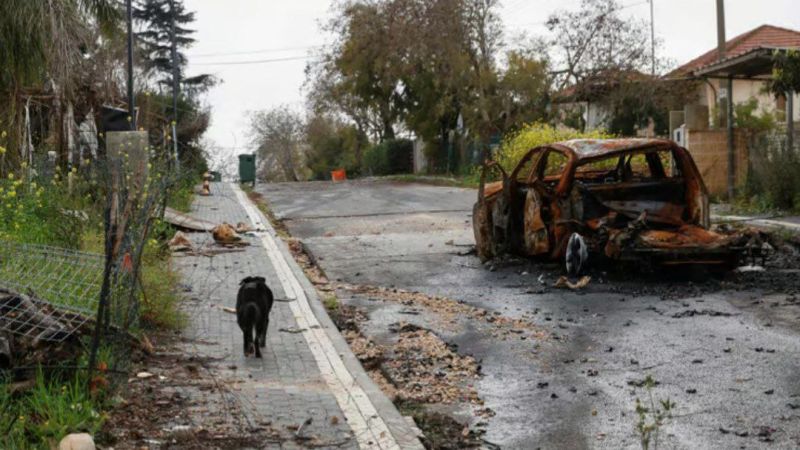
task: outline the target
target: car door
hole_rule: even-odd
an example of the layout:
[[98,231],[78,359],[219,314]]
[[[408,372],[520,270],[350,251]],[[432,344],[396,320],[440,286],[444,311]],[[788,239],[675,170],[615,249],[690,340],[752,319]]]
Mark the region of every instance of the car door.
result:
[[562,152],[554,149],[548,149],[542,152],[531,172],[527,181],[527,190],[524,208],[524,223],[523,234],[526,253],[533,256],[550,254],[552,248],[553,202],[556,197],[554,188],[548,184],[560,179],[564,172],[568,159]]
[[[485,261],[505,251],[505,232],[508,214],[508,203],[504,198],[504,192],[508,190],[508,176],[501,166],[494,162],[486,162],[482,169],[478,193],[478,199],[473,208],[473,229],[476,245],[476,251],[481,261]],[[494,170],[498,171],[503,179],[500,183],[492,183],[487,185],[486,180],[489,173]]]

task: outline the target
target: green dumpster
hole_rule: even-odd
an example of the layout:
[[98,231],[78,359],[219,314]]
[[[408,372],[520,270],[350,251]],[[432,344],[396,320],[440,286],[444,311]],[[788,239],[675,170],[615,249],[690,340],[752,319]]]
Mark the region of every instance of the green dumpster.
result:
[[239,173],[240,183],[253,183],[255,186],[256,178],[256,171],[255,154],[239,154]]

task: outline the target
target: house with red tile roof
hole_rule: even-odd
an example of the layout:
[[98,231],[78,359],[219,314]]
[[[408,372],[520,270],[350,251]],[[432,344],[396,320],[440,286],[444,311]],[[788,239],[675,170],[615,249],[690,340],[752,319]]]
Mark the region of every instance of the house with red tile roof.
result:
[[[773,52],[794,49],[800,50],[800,31],[769,25],[763,25],[726,41],[725,56],[720,59],[718,49],[713,49],[689,61],[666,75],[666,79],[693,79],[705,81],[699,88],[697,105],[689,105],[691,110],[687,114],[701,114],[704,107],[709,116],[713,116],[714,106],[719,98],[726,96],[725,87],[728,77],[733,77],[733,104],[738,105],[756,99],[760,112],[776,113],[780,117],[785,117],[787,99],[777,98],[765,91],[765,82],[771,72]],[[794,110],[794,118],[800,118],[800,98],[795,93]],[[713,123],[713,117],[709,117],[709,123]]]
[[778,98],[766,90],[767,80],[771,77],[775,52],[785,52],[791,50],[800,50],[800,31],[768,25],[763,25],[726,41],[724,56],[716,49],[711,50],[687,62],[665,76],[665,80],[694,80],[698,82],[696,100],[691,104],[685,105],[683,111],[671,111],[669,128],[674,139],[689,149],[711,193],[729,196],[747,180],[750,157],[749,141],[753,130],[731,129],[731,139],[727,133],[727,114],[729,95],[736,112],[736,106],[756,101],[757,108],[754,114],[762,116],[770,114],[777,119],[779,124],[788,124],[790,105],[795,120],[800,117],[800,97],[795,92],[792,103],[785,96]]

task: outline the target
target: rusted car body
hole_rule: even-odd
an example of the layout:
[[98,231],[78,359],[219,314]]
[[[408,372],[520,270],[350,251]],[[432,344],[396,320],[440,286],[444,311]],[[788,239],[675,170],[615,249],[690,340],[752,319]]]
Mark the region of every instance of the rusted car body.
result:
[[[478,255],[483,261],[506,252],[555,260],[564,258],[569,238],[574,231],[584,237],[593,259],[632,261],[639,263],[672,264],[735,265],[743,253],[758,248],[748,233],[723,233],[710,230],[708,193],[689,151],[668,140],[650,139],[610,139],[606,140],[574,140],[537,147],[529,151],[509,175],[495,163],[485,165],[473,214],[473,225]],[[486,183],[487,173],[491,170],[499,171],[503,181]]]

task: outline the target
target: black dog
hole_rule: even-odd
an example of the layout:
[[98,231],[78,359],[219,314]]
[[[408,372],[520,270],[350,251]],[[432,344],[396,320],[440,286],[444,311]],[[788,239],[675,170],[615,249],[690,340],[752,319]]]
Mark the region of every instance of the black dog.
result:
[[237,322],[243,333],[244,339],[244,356],[254,355],[258,358],[262,357],[261,350],[265,345],[270,312],[273,304],[273,294],[265,282],[265,277],[246,277],[240,283],[240,288],[238,292],[236,306]]

